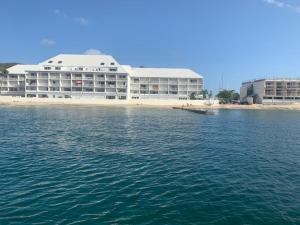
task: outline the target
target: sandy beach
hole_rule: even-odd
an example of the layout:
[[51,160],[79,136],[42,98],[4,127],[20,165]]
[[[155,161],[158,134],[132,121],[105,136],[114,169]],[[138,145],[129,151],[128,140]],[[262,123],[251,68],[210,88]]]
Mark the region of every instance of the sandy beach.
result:
[[41,106],[50,105],[83,106],[119,106],[142,107],[157,107],[161,108],[182,107],[200,109],[219,109],[232,110],[236,109],[241,110],[241,109],[246,110],[300,110],[300,103],[296,103],[281,105],[270,105],[272,104],[265,105],[259,104],[249,105],[227,104],[219,104],[217,100],[213,101],[213,105],[210,107],[208,100],[118,100],[84,99],[76,99],[54,98],[26,98],[6,96],[0,96],[0,105],[23,106]]
[[[282,105],[276,104],[271,105],[271,104],[266,105],[260,104],[247,105],[229,104],[223,105],[225,104],[218,104],[214,105],[211,107],[205,105],[201,108],[206,109],[211,108],[215,109],[234,110],[300,110],[300,105],[299,103],[296,103],[292,104],[286,104]],[[190,107],[192,108],[196,108],[198,107],[192,106]]]

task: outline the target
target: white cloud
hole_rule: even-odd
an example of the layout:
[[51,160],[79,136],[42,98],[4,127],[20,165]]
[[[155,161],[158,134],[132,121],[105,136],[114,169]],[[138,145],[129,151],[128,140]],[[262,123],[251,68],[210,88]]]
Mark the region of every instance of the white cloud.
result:
[[89,21],[86,18],[82,17],[73,17],[66,14],[66,13],[59,9],[55,9],[53,12],[54,15],[60,18],[67,20],[72,21],[80,25],[88,25]]
[[262,1],[272,6],[279,8],[283,8],[292,10],[298,13],[300,13],[300,6],[291,4],[286,1],[282,0],[264,0]]
[[65,19],[69,18],[68,17],[66,14],[59,9],[55,9],[53,12],[56,16],[61,17]]
[[81,25],[88,25],[88,20],[86,18],[82,17],[78,17],[74,18],[74,21]]
[[45,46],[50,47],[54,46],[56,43],[53,39],[45,38],[44,37],[41,41],[41,44]]
[[84,53],[84,54],[89,55],[102,55],[103,54],[100,50],[91,48],[89,49],[87,49]]
[[262,0],[268,4],[275,6],[280,8],[285,7],[286,3],[283,2],[278,0]]

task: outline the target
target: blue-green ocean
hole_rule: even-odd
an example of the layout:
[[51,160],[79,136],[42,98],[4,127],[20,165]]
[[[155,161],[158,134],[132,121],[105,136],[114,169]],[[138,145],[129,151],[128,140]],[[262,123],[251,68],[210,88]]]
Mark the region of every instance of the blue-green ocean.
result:
[[184,111],[170,109],[127,107],[67,107],[61,106],[25,107],[0,106],[0,224],[170,224],[279,224],[300,224],[300,111],[221,110],[214,116],[206,116]]

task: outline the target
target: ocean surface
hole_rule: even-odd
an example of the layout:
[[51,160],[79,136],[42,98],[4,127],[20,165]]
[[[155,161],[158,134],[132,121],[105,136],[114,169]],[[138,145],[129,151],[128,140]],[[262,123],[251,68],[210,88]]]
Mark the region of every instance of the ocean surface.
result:
[[216,116],[206,116],[184,111],[170,109],[122,107],[75,107],[53,106],[31,107],[0,106],[0,224],[170,224],[279,224],[300,224],[300,111],[219,110]]

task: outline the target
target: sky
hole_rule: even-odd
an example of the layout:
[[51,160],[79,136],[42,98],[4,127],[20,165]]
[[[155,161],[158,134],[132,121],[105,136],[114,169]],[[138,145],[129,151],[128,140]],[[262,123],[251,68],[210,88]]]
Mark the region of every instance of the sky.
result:
[[203,75],[205,88],[217,92],[219,88],[223,88],[239,90],[241,82],[252,79],[275,76],[286,77],[300,76],[300,0],[171,0],[67,0],[63,1],[59,0],[44,1],[36,0],[1,0],[0,39],[0,62],[15,62],[27,64],[35,64],[61,53],[69,54],[110,54],[121,64],[136,66],[155,67],[167,67],[190,68]]

